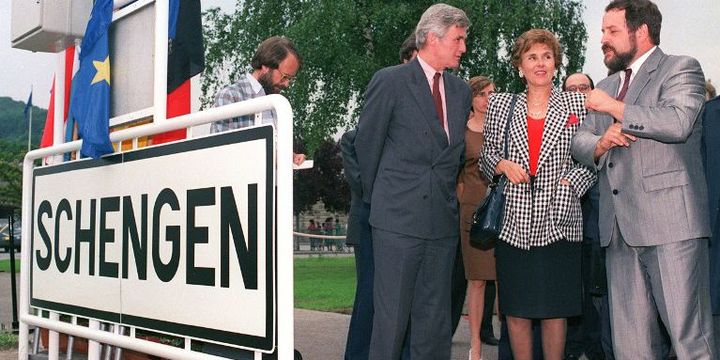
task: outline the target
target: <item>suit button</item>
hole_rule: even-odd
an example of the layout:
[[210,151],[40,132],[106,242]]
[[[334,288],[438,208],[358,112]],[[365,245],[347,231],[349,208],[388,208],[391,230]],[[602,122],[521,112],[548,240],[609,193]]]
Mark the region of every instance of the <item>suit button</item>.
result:
[[644,130],[644,127],[645,126],[641,125],[637,128],[640,130]]
[[611,161],[608,165],[609,168],[613,168],[614,166],[614,165]]
[[427,199],[428,197],[428,195],[423,195],[422,197],[423,199]]
[[620,192],[616,189],[613,189],[612,191],[613,195],[616,195]]
[[632,124],[628,127],[630,127],[630,129],[636,130],[638,128],[637,125]]

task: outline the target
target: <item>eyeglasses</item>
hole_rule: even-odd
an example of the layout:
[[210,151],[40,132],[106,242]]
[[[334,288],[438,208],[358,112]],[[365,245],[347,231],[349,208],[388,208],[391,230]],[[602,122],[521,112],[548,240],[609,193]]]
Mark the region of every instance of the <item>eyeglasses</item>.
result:
[[590,85],[585,84],[582,84],[578,85],[572,85],[567,87],[566,90],[566,91],[575,92],[585,92],[591,90]]
[[287,74],[282,71],[278,68],[273,69],[276,70],[281,74],[281,78],[280,81],[282,82],[287,80],[288,82],[292,82],[295,78],[295,76]]

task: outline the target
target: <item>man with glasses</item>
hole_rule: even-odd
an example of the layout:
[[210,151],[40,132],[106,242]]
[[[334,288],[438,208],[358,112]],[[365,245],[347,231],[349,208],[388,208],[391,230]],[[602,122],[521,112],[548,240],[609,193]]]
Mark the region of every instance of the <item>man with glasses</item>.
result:
[[[279,93],[290,86],[301,66],[302,60],[293,43],[285,37],[273,36],[263,41],[258,47],[251,61],[253,71],[243,76],[236,82],[223,88],[216,94],[214,107],[221,106],[262,96]],[[276,113],[272,110],[268,110],[259,114],[242,116],[235,118],[218,121],[211,125],[211,133],[220,132],[250,126],[256,124],[276,123]],[[298,165],[305,160],[305,154],[294,154],[293,162]]]
[[575,73],[568,76],[565,80],[563,84],[563,91],[580,92],[586,94],[591,90],[594,89],[594,84],[591,78],[587,75],[583,73]]

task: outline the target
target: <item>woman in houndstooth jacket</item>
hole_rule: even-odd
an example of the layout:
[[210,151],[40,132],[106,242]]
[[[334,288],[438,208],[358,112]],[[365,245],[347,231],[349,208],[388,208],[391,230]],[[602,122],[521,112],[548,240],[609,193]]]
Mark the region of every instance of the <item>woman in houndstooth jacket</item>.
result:
[[508,158],[504,159],[504,135],[513,94],[503,93],[493,95],[490,100],[485,128],[485,145],[480,162],[481,171],[489,178],[498,175],[505,175],[509,181],[505,189],[506,198],[504,224],[495,252],[496,260],[500,310],[507,318],[511,345],[516,359],[530,359],[532,355],[532,319],[541,319],[544,358],[548,360],[561,360],[564,352],[566,318],[581,313],[581,282],[580,257],[582,234],[582,217],[579,199],[595,180],[594,172],[574,161],[570,154],[570,142],[581,121],[585,118],[584,94],[554,91],[553,77],[563,58],[558,41],[552,33],[543,29],[532,29],[521,35],[513,45],[512,62],[527,85],[527,91],[517,95],[508,136]]

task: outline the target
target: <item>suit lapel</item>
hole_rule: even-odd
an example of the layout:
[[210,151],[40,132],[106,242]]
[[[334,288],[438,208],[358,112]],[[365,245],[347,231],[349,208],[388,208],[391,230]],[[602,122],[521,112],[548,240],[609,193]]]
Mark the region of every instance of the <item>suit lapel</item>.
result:
[[514,148],[518,150],[518,155],[517,159],[521,161],[520,165],[524,166],[525,169],[529,170],[529,157],[527,127],[527,93],[522,93],[518,95],[513,114],[511,128],[509,132],[510,139],[509,142],[510,148]]
[[544,163],[553,149],[557,144],[556,140],[563,131],[569,115],[568,111],[562,101],[560,92],[553,91],[549,100],[548,109],[544,125],[540,153],[537,168],[538,174]]
[[629,86],[628,91],[624,100],[625,104],[634,104],[644,88],[652,79],[652,74],[657,68],[661,59],[666,55],[662,52],[658,47],[647,59],[640,68],[637,74]]
[[444,80],[446,100],[449,137],[449,142],[453,144],[459,141],[464,141],[464,133],[467,120],[467,105],[463,103],[465,99],[460,96],[462,92],[455,87],[453,85],[449,80],[449,73],[446,72],[444,76],[443,75]]
[[[411,66],[412,77],[411,78],[410,91],[414,98],[417,104],[423,119],[427,124],[434,138],[438,143],[441,148],[447,147],[448,143],[447,135],[444,130],[440,125],[440,121],[435,108],[430,87],[421,66],[417,60],[414,60],[406,66]],[[446,107],[449,100],[446,99]],[[447,88],[446,86],[446,97],[447,99]],[[448,110],[448,118],[449,116],[449,108]]]

